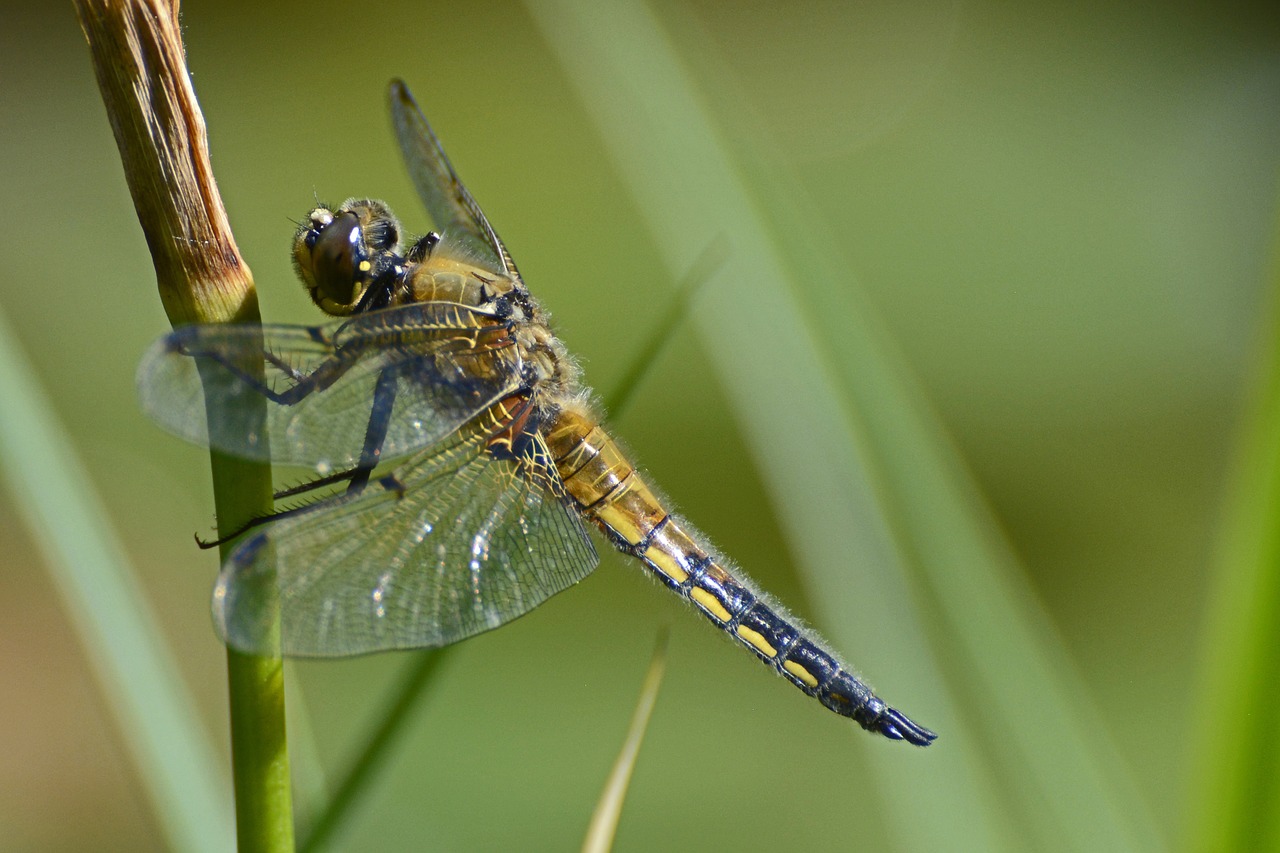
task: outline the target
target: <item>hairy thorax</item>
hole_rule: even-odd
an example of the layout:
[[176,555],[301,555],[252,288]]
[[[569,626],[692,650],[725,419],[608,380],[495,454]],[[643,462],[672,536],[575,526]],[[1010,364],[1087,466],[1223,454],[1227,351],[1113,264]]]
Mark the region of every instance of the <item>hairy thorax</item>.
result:
[[582,396],[578,368],[563,344],[551,330],[548,317],[520,280],[481,269],[462,260],[433,257],[418,264],[405,279],[402,299],[406,302],[454,302],[491,313],[496,324],[507,324],[526,379],[543,415],[552,417],[572,400]]

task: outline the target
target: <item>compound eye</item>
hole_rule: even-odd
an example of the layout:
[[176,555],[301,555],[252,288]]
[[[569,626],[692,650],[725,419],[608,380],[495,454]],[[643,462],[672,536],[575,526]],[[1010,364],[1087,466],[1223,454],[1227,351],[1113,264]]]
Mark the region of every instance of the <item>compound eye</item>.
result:
[[367,282],[370,263],[359,218],[349,211],[330,216],[322,225],[313,214],[311,226],[301,234],[295,248],[295,261],[314,301],[325,311],[332,314],[349,314],[359,299]]

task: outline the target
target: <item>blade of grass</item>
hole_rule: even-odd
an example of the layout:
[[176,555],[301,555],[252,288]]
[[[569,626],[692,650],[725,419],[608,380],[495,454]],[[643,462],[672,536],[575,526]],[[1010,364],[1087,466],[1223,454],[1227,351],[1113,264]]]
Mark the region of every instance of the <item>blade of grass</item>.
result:
[[669,636],[669,631],[664,629],[659,634],[626,737],[593,814],[582,848],[585,853],[603,853],[611,849],[631,778],[657,698],[664,677]]
[[[863,604],[854,611],[877,624],[880,648],[899,649],[894,665],[902,681],[914,685],[914,703],[887,697],[940,733],[940,743],[929,751],[930,773],[909,791],[892,787],[892,761],[916,762],[918,758],[896,748],[871,787],[903,849],[947,849],[966,842],[975,850],[1006,849],[991,778],[967,740],[956,737],[959,714],[932,660],[892,540],[878,511],[837,393],[804,393],[795,378],[823,390],[835,384],[785,283],[793,276],[699,105],[680,63],[647,10],[637,4],[611,4],[608,15],[575,3],[535,3],[531,11],[599,125],[609,151],[648,221],[668,268],[681,268],[709,233],[723,233],[731,244],[727,269],[717,282],[732,282],[732,288],[712,287],[702,296],[695,316],[721,379],[738,413],[756,462],[777,500],[777,510],[801,563],[845,566],[856,553],[866,574],[856,581]],[[956,838],[954,817],[965,814],[966,837]],[[757,345],[763,341],[786,341],[787,348]],[[796,441],[794,424],[803,424],[804,441]]]
[[[260,322],[252,276],[236,245],[211,168],[205,124],[191,85],[177,19],[177,4],[154,0],[75,0],[76,12],[90,48],[94,70],[118,147],[131,195],[155,266],[160,297],[171,322]],[[281,659],[243,655],[229,649],[227,660],[238,846],[241,851],[292,851],[293,827]],[[270,466],[210,452],[214,498],[220,526],[226,532],[271,511],[272,488]],[[265,401],[258,400],[259,409],[242,411],[246,421],[264,422]],[[220,550],[224,561],[231,550],[230,542]]]
[[420,699],[426,692],[449,653],[447,647],[418,653],[415,660],[407,669],[400,686],[386,707],[383,717],[339,783],[333,796],[303,839],[299,848],[302,853],[322,849],[328,844],[383,766],[392,746]]
[[1198,732],[1202,732],[1189,792],[1187,850],[1267,851],[1280,849],[1280,721],[1280,636],[1280,218],[1275,222],[1267,320],[1262,327],[1264,338],[1258,352],[1254,409],[1241,431],[1216,572],[1210,620],[1200,678]]
[[[874,322],[868,303],[849,287],[837,309],[809,310],[800,299],[806,275],[846,282],[848,274],[812,260],[839,255],[832,245],[815,242],[822,225],[780,204],[772,186],[751,184],[767,171],[779,176],[775,162],[762,169],[725,143],[657,22],[643,5],[534,2],[528,7],[590,109],[670,268],[680,268],[708,232],[725,233],[731,242],[731,293],[719,287],[700,300],[702,332],[798,559],[824,591],[815,597],[828,623],[849,648],[877,652],[916,693],[911,705],[894,698],[942,734],[926,775],[903,753],[874,750],[884,810],[903,849],[995,849],[1032,846],[1085,849],[1156,849],[1161,843],[1047,621],[1035,605],[975,486]],[[857,555],[859,577],[848,576],[849,555]],[[752,135],[734,126],[735,142]]]
[[218,758],[147,601],[146,594],[108,520],[108,515],[71,442],[36,380],[34,369],[20,350],[6,319],[0,314],[0,437],[0,471],[41,553],[141,780],[168,845],[174,850],[225,851],[233,844],[232,806]]
[[[1052,849],[1097,850],[1096,844],[1130,850],[1158,850],[1164,847],[1151,815],[1051,621],[1034,594],[971,475],[880,328],[873,323],[861,294],[833,294],[831,311],[811,315],[825,357],[837,372],[836,392],[867,453],[875,499],[888,524],[904,568],[910,573],[929,638],[964,714],[963,726],[998,788],[1010,829],[1030,838],[1016,844]],[[844,271],[814,252],[825,227],[801,210],[758,163],[746,167],[757,191],[787,213],[773,220],[801,282],[834,282]],[[839,612],[852,612],[862,591],[842,580],[840,566],[828,562],[805,567],[821,584],[815,603],[827,623],[839,626]],[[834,630],[851,635],[854,648],[871,643],[878,626],[864,623]],[[899,765],[885,768],[890,774],[904,772]]]
[[327,805],[332,789],[327,771],[322,760],[306,694],[302,686],[299,665],[293,661],[285,661],[285,686],[291,772],[293,780],[293,802],[295,826],[306,828],[314,825],[318,816]]
[[727,243],[721,236],[708,244],[678,283],[673,298],[668,301],[667,309],[655,324],[649,336],[642,344],[620,379],[604,400],[604,409],[616,421],[633,397],[635,391],[663,348],[690,311],[690,304],[697,291],[710,280],[727,258]]

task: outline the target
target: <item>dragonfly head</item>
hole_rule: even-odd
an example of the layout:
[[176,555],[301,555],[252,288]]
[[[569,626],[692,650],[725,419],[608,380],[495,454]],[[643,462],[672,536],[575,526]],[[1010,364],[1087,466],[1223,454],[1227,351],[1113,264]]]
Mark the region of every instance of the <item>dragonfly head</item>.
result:
[[306,221],[300,225],[293,244],[294,265],[313,301],[328,314],[339,316],[349,315],[358,310],[363,297],[373,283],[403,261],[397,253],[400,239],[400,225],[384,202],[368,199],[350,199],[334,211],[321,204],[311,211]]

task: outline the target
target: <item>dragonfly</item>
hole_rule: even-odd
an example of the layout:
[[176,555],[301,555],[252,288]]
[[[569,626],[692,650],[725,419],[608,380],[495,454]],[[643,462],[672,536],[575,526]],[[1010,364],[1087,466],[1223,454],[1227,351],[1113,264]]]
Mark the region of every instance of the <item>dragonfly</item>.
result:
[[406,85],[396,79],[388,91],[394,129],[411,177],[436,229],[412,241],[384,202],[356,197],[334,208],[318,204],[298,227],[291,252],[298,274],[316,305],[333,318],[323,325],[192,325],[178,328],[148,349],[137,375],[143,409],[170,433],[241,457],[308,468],[310,479],[275,496],[302,502],[253,521],[220,541],[241,537],[220,569],[212,604],[216,631],[227,645],[252,654],[325,657],[447,645],[508,623],[590,574],[599,560],[587,528],[591,528],[782,677],[827,708],[884,737],[925,747],[936,735],[880,699],[834,652],[710,546],[683,517],[670,511],[608,432],[576,365],[522,278],[508,250],[457,175]]

